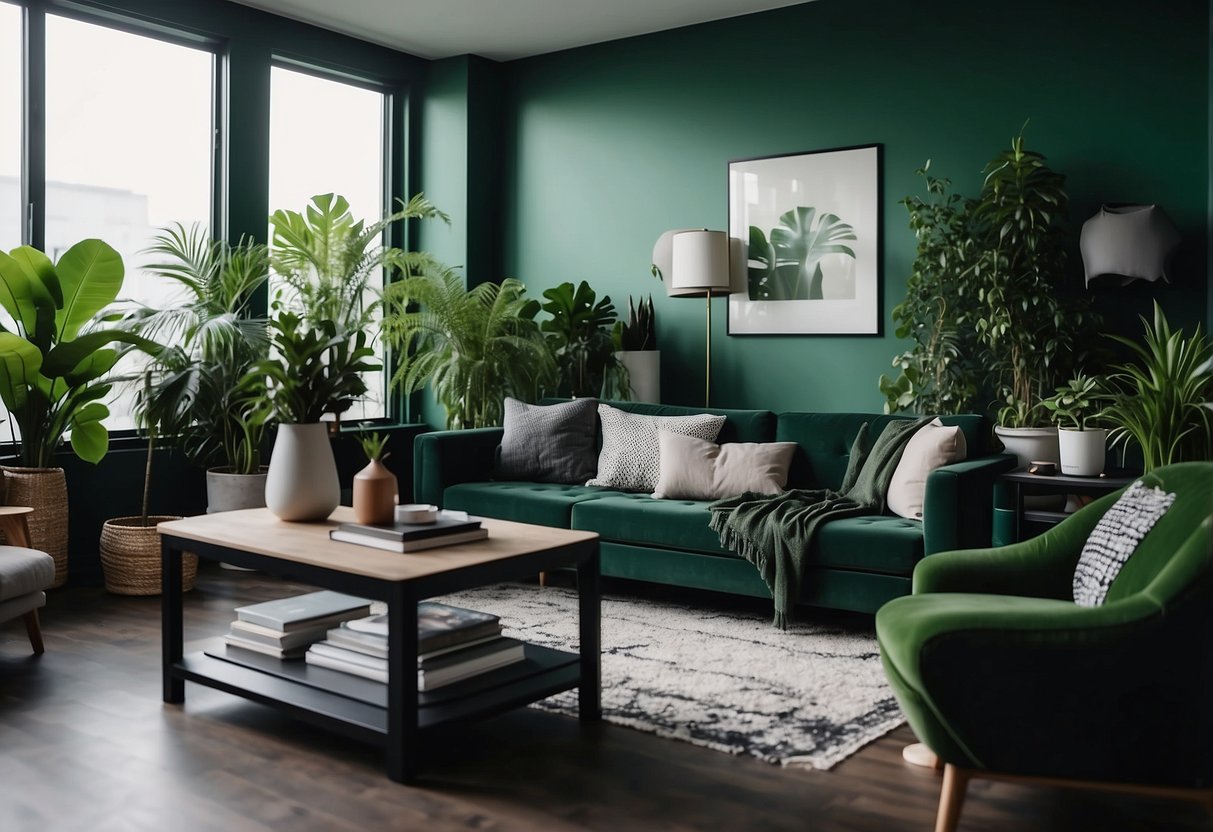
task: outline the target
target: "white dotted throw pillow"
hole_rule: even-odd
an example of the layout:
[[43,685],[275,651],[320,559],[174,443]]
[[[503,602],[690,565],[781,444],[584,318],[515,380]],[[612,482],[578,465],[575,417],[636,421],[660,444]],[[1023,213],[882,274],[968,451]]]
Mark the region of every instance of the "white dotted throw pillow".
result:
[[660,449],[658,435],[660,430],[715,442],[726,417],[709,414],[699,414],[683,416],[655,416],[630,413],[601,403],[597,409],[602,426],[603,444],[599,455],[597,476],[585,483],[590,486],[608,487],[631,492],[654,492],[660,476]]
[[1145,486],[1141,481],[1134,481],[1101,518],[1084,545],[1073,579],[1074,601],[1081,606],[1093,607],[1103,605],[1111,585],[1142,540],[1174,502],[1176,494]]

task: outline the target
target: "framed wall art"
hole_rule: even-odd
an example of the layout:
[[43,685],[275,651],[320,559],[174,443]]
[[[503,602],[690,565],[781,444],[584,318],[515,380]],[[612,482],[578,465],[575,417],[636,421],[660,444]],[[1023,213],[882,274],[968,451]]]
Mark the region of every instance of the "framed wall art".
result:
[[881,218],[880,213],[881,145],[862,146],[731,161],[729,165],[729,234],[747,243],[744,290],[729,294],[727,332],[731,335],[880,335]]

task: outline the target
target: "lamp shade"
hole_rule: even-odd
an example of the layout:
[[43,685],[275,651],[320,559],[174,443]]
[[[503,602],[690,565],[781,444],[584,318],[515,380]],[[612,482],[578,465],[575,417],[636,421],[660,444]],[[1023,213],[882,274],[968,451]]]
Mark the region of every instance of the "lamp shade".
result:
[[667,286],[669,296],[697,296],[727,294],[730,290],[730,249],[728,234],[722,231],[694,230],[675,234],[672,239],[671,272]]

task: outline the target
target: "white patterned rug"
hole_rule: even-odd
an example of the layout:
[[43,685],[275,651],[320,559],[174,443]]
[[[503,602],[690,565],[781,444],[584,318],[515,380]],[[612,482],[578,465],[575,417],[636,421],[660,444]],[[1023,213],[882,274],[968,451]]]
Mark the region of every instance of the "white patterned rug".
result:
[[[797,621],[785,632],[774,628],[768,614],[697,608],[647,599],[606,595],[602,601],[602,698],[604,719],[617,724],[733,754],[747,754],[772,763],[828,769],[904,721],[883,673],[873,632]],[[445,602],[500,615],[507,635],[555,648],[577,650],[577,595],[572,589],[504,584],[443,597]],[[538,702],[535,707],[570,715],[577,714],[576,690]]]

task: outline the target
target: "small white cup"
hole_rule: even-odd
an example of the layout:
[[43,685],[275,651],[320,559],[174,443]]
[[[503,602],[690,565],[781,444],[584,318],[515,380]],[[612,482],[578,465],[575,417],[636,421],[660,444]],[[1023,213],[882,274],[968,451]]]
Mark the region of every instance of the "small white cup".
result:
[[395,520],[399,523],[422,524],[434,523],[438,519],[439,510],[436,506],[425,504],[405,504],[396,506],[395,515]]

